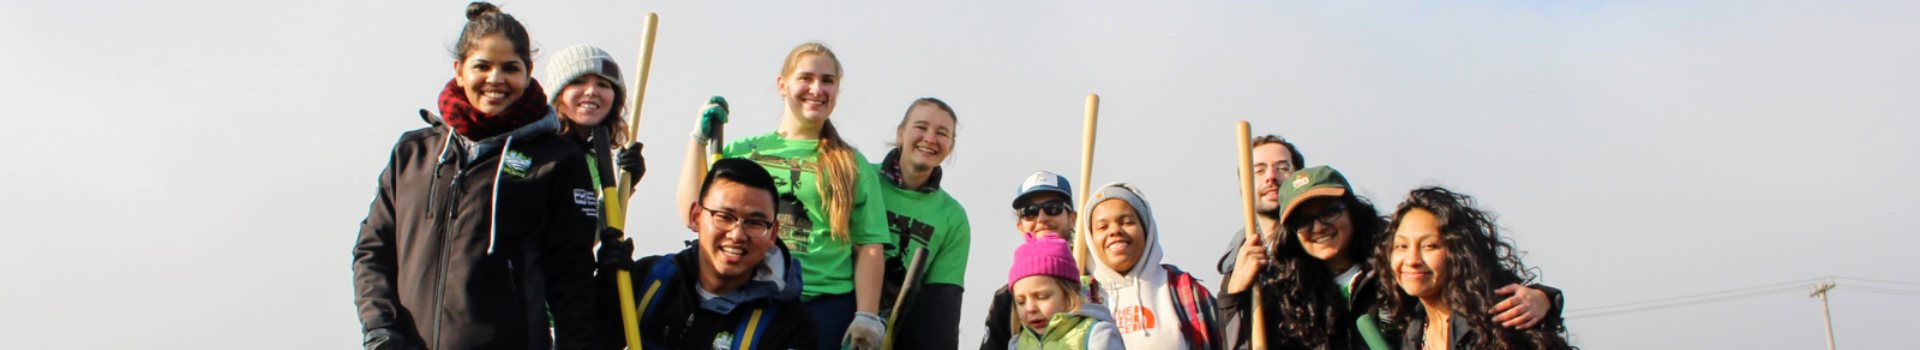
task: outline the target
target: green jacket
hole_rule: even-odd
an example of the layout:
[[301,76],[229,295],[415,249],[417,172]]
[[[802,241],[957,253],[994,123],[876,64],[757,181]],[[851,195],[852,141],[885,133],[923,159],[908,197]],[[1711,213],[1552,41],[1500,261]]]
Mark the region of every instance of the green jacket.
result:
[[1018,337],[1011,341],[1008,348],[1020,350],[1118,350],[1125,349],[1119,333],[1112,320],[1110,313],[1101,304],[1083,303],[1079,309],[1071,313],[1061,313],[1053,315],[1049,320],[1045,336],[1023,326]]

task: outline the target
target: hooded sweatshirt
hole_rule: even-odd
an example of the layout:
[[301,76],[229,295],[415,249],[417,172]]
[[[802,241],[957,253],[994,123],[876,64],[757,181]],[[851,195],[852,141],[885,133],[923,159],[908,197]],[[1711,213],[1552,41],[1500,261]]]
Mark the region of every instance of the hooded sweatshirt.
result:
[[1079,308],[1070,313],[1059,313],[1050,318],[1045,336],[1023,326],[1019,335],[1008,342],[1007,350],[1037,349],[1056,350],[1123,350],[1128,348],[1118,335],[1113,318],[1103,305],[1092,303],[1081,303]]
[[[511,131],[481,140],[471,140],[454,132],[437,118],[421,113],[432,126],[408,132],[395,144],[353,251],[354,291],[364,331],[389,328],[413,344],[436,349],[569,349],[588,348],[596,344],[593,246],[597,204],[580,148],[555,134],[559,122],[552,114]],[[551,334],[547,308],[553,313]]]
[[[1091,291],[1095,300],[1107,305],[1113,312],[1116,325],[1128,347],[1135,349],[1189,349],[1189,341],[1183,337],[1181,318],[1176,306],[1177,300],[1170,285],[1169,272],[1161,263],[1163,254],[1155,219],[1140,190],[1127,183],[1112,183],[1095,190],[1082,208],[1092,208],[1107,200],[1123,200],[1135,210],[1145,231],[1145,241],[1132,243],[1147,245],[1144,254],[1127,273],[1123,274],[1109,267],[1099,253],[1088,254],[1095,262],[1090,264],[1095,282]],[[1089,232],[1078,236],[1089,249],[1104,249],[1097,244],[1099,233]],[[1091,209],[1079,218],[1090,228],[1094,215]],[[1211,297],[1206,297],[1204,308],[1213,309]],[[1216,327],[1208,323],[1209,334]]]
[[[722,295],[709,295],[699,285],[699,251],[697,246],[687,248],[676,254],[641,258],[635,263],[632,278],[635,305],[643,314],[647,306],[638,304],[645,300],[646,276],[663,259],[670,258],[678,268],[673,276],[663,278],[667,287],[656,294],[652,314],[640,315],[642,338],[650,348],[659,347],[670,349],[705,349],[733,343],[736,337],[748,336],[739,332],[743,319],[752,317],[753,309],[764,308],[774,313],[764,329],[754,330],[755,349],[810,349],[817,344],[817,333],[811,316],[800,301],[802,283],[801,268],[784,246],[776,244],[755,269],[750,281]],[[601,268],[599,279],[604,297],[600,303],[614,307],[603,307],[602,319],[615,320],[603,323],[602,338],[606,349],[624,348],[622,324],[617,299],[617,280],[613,269]]]

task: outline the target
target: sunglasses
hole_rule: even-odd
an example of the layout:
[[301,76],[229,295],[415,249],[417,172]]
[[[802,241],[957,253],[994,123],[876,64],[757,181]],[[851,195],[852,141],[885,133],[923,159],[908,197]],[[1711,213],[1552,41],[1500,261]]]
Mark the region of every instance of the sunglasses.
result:
[[1289,228],[1288,231],[1298,233],[1312,229],[1315,221],[1323,225],[1332,225],[1346,213],[1347,207],[1345,203],[1338,203],[1321,208],[1317,213],[1309,214],[1303,212],[1291,218],[1285,225]]
[[1053,216],[1061,215],[1063,212],[1071,210],[1070,204],[1065,201],[1055,201],[1032,204],[1018,210],[1017,213],[1022,219],[1032,219],[1036,217],[1043,211],[1048,215]]

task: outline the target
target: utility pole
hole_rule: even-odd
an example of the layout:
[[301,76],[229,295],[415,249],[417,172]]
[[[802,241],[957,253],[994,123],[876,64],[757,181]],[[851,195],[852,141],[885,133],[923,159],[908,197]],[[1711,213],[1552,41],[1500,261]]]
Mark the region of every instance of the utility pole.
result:
[[1827,293],[1836,286],[1831,279],[1827,279],[1812,287],[1809,297],[1818,297],[1822,303],[1827,340],[1829,350],[1835,350],[1833,331],[1831,320],[1831,314],[1828,306]]

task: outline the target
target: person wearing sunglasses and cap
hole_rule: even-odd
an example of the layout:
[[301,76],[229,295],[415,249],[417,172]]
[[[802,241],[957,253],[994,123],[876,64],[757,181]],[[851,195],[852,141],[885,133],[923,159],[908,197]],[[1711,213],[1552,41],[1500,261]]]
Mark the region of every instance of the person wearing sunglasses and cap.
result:
[[[1063,176],[1045,171],[1037,171],[1023,180],[1012,203],[1013,212],[1016,217],[1016,227],[1020,232],[1038,235],[1045,232],[1052,232],[1071,243],[1074,233],[1073,223],[1077,216],[1072,204],[1071,183]],[[1007,288],[1003,287],[994,292],[993,300],[987,316],[986,325],[988,330],[981,343],[980,350],[1003,350],[1016,333],[1011,324],[1013,298]]]
[[[1259,241],[1272,243],[1271,247],[1250,242],[1241,249],[1240,267],[1263,266],[1258,276],[1242,283],[1233,283],[1216,298],[1220,316],[1228,321],[1223,332],[1233,349],[1249,348],[1251,324],[1249,289],[1260,288],[1264,296],[1267,342],[1271,348],[1371,349],[1380,350],[1395,348],[1384,335],[1375,316],[1381,288],[1374,274],[1382,269],[1368,264],[1388,224],[1369,201],[1353,193],[1352,186],[1340,172],[1324,165],[1301,169],[1279,184],[1278,195],[1283,206],[1279,216],[1281,234],[1267,234]],[[1557,320],[1564,305],[1556,288],[1511,284],[1495,291],[1509,296],[1490,311],[1492,319],[1506,328],[1525,329],[1549,319]]]

